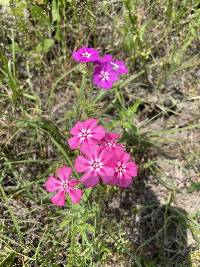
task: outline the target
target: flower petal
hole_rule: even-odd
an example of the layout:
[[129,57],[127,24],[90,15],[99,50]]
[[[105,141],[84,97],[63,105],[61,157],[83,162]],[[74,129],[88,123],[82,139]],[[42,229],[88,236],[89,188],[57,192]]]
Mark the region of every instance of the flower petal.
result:
[[120,138],[120,135],[116,133],[110,132],[108,132],[106,136],[108,136],[108,139],[115,139],[113,140],[118,139]]
[[79,144],[80,146],[80,138],[76,136],[75,136],[73,137],[72,137],[68,139],[68,143],[71,149],[75,149],[78,148]]
[[94,78],[93,81],[96,86],[101,88],[102,89],[107,90],[112,88],[113,84],[113,82],[108,80],[109,81],[105,81],[99,78]]
[[79,62],[80,58],[80,55],[75,51],[74,53],[73,51],[72,57],[75,61]]
[[109,183],[111,185],[118,185],[118,179],[115,175],[113,178]]
[[63,189],[62,191],[60,191],[55,195],[51,198],[51,202],[57,206],[64,206],[65,204],[65,193]]
[[134,177],[137,176],[137,165],[133,162],[128,162],[126,165],[126,167],[128,174]]
[[120,160],[124,163],[127,163],[130,159],[130,155],[127,153],[123,151],[122,151]]
[[45,183],[45,187],[48,192],[54,192],[58,190],[59,190],[61,183],[60,181],[53,176],[49,176],[47,181]]
[[94,159],[98,157],[100,149],[99,148],[97,145],[91,144],[83,143],[80,148],[80,151],[89,159]]
[[71,179],[69,182],[69,186],[71,187],[75,187],[76,185],[80,184],[80,180],[75,179]]
[[91,172],[86,172],[81,178],[81,182],[86,188],[90,187],[94,187],[95,186],[99,183],[99,177],[95,174]]
[[100,168],[99,174],[103,182],[103,183],[108,184],[113,180],[114,174],[114,169],[109,167],[105,167],[105,165],[101,170]]
[[75,166],[76,171],[80,173],[83,172],[87,171],[89,167],[89,163],[87,159],[83,156],[79,155],[81,156],[79,156],[76,158],[74,168]]
[[114,166],[116,163],[116,158],[114,154],[108,149],[105,149],[101,150],[101,151],[99,155],[99,159],[103,161],[104,165],[111,167],[115,167]]
[[106,133],[105,129],[101,126],[97,126],[93,131],[94,131],[92,137],[93,138],[97,140],[99,140],[103,139]]
[[92,118],[85,120],[83,123],[83,127],[87,129],[91,129],[95,128],[98,123],[97,119]]
[[83,127],[83,122],[79,121],[78,121],[70,131],[71,134],[74,135],[78,135],[79,133]]
[[108,54],[104,55],[103,57],[99,58],[98,62],[96,63],[100,64],[105,63],[112,61],[112,55]]
[[72,172],[72,169],[69,167],[64,166],[62,167],[57,169],[56,172],[57,177],[58,177],[63,181],[64,181],[68,180]]
[[103,167],[99,173],[99,176],[100,174],[102,180],[104,184],[109,184],[113,179],[114,173],[114,169],[108,167],[104,167],[104,169]]
[[73,203],[79,203],[82,197],[83,193],[83,191],[79,189],[73,189],[73,190],[71,189],[67,191],[69,192],[68,193]]
[[117,176],[119,177],[119,186],[123,188],[127,188],[128,187],[132,184],[132,177],[129,175],[127,174],[121,177]]
[[122,75],[123,74],[127,74],[128,73],[128,69],[123,61],[117,61],[117,65],[118,63],[120,67],[118,71],[118,74]]

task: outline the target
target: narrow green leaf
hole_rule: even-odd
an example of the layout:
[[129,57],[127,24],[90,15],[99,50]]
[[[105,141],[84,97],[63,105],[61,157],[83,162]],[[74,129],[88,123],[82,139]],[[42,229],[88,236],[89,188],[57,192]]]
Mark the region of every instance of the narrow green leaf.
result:
[[53,0],[52,3],[52,21],[55,22],[55,21],[60,22],[61,18],[60,17],[59,9],[59,5],[56,0]]
[[169,23],[170,22],[172,18],[173,10],[173,0],[168,0],[166,12],[166,16]]
[[16,255],[14,252],[12,252],[0,263],[0,267],[10,267],[14,266],[15,259]]

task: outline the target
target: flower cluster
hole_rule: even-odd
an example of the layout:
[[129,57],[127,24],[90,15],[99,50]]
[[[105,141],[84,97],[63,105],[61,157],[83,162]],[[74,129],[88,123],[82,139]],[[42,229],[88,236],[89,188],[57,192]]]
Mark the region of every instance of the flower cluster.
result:
[[120,136],[115,133],[108,132],[100,125],[96,119],[92,118],[87,120],[77,122],[70,132],[72,137],[68,139],[68,143],[71,149],[79,149],[80,153],[75,160],[74,168],[77,172],[82,174],[80,180],[70,179],[72,169],[65,166],[58,169],[56,173],[56,177],[50,176],[45,184],[47,191],[52,192],[58,192],[51,199],[52,203],[58,206],[63,206],[65,203],[65,194],[67,193],[70,197],[73,203],[78,203],[82,197],[83,191],[75,187],[81,184],[85,186],[86,188],[95,186],[101,183],[118,186],[122,188],[128,188],[132,183],[133,177],[137,176],[137,166],[133,160],[131,160],[130,154],[126,151],[125,146],[118,142]]
[[112,55],[107,54],[102,57],[99,56],[99,52],[93,48],[81,47],[83,48],[81,48],[74,52],[72,56],[75,61],[85,63],[92,62],[94,66],[93,80],[93,84],[102,89],[106,90],[111,89],[114,83],[119,80],[119,77],[124,74],[128,74],[128,70],[124,62],[119,60],[115,60],[112,56]]

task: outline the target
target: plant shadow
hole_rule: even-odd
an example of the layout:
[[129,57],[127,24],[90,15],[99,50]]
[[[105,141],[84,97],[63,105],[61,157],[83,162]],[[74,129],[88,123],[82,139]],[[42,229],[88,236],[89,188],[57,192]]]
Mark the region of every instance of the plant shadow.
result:
[[109,219],[116,220],[117,224],[123,225],[126,232],[131,249],[129,251],[138,258],[140,262],[140,265],[136,265],[132,262],[131,266],[154,267],[160,266],[161,267],[189,267],[191,266],[189,254],[189,247],[187,243],[187,212],[181,208],[166,204],[165,205],[161,204],[154,192],[145,182],[143,179],[138,179],[131,188],[121,191],[118,208],[113,208],[113,205],[107,205],[106,213]]

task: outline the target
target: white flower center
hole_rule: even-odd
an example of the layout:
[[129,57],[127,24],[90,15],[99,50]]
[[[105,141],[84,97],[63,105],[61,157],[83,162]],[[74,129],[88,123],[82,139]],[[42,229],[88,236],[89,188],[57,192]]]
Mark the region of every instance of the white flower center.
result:
[[105,143],[106,146],[111,148],[112,147],[116,146],[114,145],[116,144],[112,141],[109,141]]
[[119,65],[113,62],[111,62],[111,64],[114,70],[118,70],[119,66]]
[[125,164],[124,164],[120,162],[119,162],[115,168],[115,172],[121,176],[126,173],[126,168]]
[[92,133],[91,129],[86,129],[84,128],[80,131],[79,136],[82,142],[83,141],[88,140],[90,137],[91,139]]
[[91,161],[90,164],[90,169],[93,171],[94,170],[98,172],[103,166],[104,165],[99,159],[95,159]]
[[91,57],[91,53],[85,52],[83,54],[82,52],[82,57],[89,59]]
[[69,184],[68,181],[63,181],[62,185],[62,189],[64,189],[65,190],[69,188]]
[[110,80],[109,79],[109,75],[108,71],[101,71],[99,77],[104,81]]

